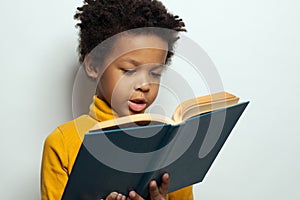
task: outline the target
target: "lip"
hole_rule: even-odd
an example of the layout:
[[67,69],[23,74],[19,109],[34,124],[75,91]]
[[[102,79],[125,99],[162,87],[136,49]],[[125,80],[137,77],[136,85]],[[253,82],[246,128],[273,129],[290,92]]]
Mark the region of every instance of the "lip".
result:
[[146,107],[147,105],[147,101],[143,98],[133,98],[129,100],[128,101],[128,105],[130,109],[131,110],[135,112],[139,112],[143,111]]

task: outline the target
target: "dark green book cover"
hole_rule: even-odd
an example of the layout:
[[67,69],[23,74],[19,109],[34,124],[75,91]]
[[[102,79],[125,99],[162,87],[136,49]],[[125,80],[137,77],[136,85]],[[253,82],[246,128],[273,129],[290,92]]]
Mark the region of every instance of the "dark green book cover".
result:
[[178,125],[174,125],[162,124],[129,128],[123,128],[114,130],[98,131],[86,134],[82,145],[77,156],[76,160],[63,195],[63,200],[98,200],[105,197],[111,192],[115,191],[127,195],[130,190],[134,190],[146,199],[148,192],[148,185],[151,180],[155,179],[159,182],[163,173],[168,172],[171,180],[169,188],[169,192],[171,192],[202,181],[232,130],[249,102],[245,102],[229,107],[196,116],[189,119],[183,123]]

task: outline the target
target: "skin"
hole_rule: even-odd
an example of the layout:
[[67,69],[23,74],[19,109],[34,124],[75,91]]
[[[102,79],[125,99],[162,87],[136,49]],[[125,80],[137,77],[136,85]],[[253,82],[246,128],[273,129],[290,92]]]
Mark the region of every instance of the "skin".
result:
[[[162,182],[160,186],[159,187],[156,183],[156,181],[151,181],[149,185],[150,199],[153,200],[165,200],[166,198],[166,194],[167,194],[170,181],[169,175],[166,172],[162,177]],[[132,200],[145,200],[135,192],[134,191],[130,191],[129,195],[129,199]]]
[[[169,175],[166,172],[162,177],[162,182],[160,186],[157,186],[156,181],[151,181],[149,185],[150,199],[153,200],[165,200],[168,189],[168,188],[170,181]],[[130,191],[129,193],[129,197],[127,197],[124,195],[116,192],[112,192],[106,199],[107,200],[144,200],[141,196],[134,191]]]
[[[85,61],[86,71],[89,76],[93,78],[98,79],[98,83],[96,91],[96,95],[101,99],[107,102],[111,107],[115,115],[119,117],[129,115],[143,113],[154,101],[158,93],[160,81],[160,78],[165,66],[168,45],[163,39],[158,36],[152,35],[137,35],[127,34],[119,37],[115,40],[114,45],[111,51],[108,55],[102,67],[93,65],[93,62],[86,57]],[[162,183],[158,186],[154,180],[149,183],[149,191],[151,200],[165,200],[170,180],[168,174],[164,174],[162,178]],[[130,191],[128,196],[114,192],[107,196],[106,200],[144,200],[141,196],[134,191]]]
[[159,89],[160,77],[163,70],[167,54],[167,43],[159,37],[154,35],[135,35],[127,34],[116,39],[113,49],[108,55],[102,67],[92,66],[91,62],[86,62],[87,73],[91,77],[99,79],[98,85],[96,91],[96,95],[101,99],[107,102],[118,117],[135,114],[142,113],[152,104],[156,97]]

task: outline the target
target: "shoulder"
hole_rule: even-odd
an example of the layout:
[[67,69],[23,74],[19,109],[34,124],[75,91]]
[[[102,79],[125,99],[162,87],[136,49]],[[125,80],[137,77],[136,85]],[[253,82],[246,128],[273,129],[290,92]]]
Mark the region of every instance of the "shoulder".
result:
[[85,133],[97,123],[97,121],[92,118],[88,115],[83,115],[75,119],[60,125],[50,134],[47,137],[45,141],[45,146],[53,146],[53,145],[57,146],[61,146],[65,144],[66,143],[70,143],[74,142],[74,140],[82,139]]
[[43,155],[42,160],[42,170],[45,175],[50,171],[56,173],[64,171],[70,172],[74,163],[76,156],[81,145],[84,134],[92,127],[95,122],[95,120],[87,115],[84,115],[71,121],[65,123],[57,127],[46,139],[44,143]]

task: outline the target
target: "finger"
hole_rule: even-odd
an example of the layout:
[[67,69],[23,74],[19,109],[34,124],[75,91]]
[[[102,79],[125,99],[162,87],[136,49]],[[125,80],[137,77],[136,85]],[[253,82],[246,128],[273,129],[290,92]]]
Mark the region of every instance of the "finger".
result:
[[168,189],[170,182],[170,178],[168,173],[164,173],[166,174],[163,174],[162,178],[162,182],[159,188],[159,190],[162,195],[166,195],[168,193]]
[[151,181],[149,185],[149,189],[151,200],[159,200],[161,196],[159,189],[157,186],[157,185],[156,181]]
[[116,198],[116,200],[121,200],[122,196],[121,194],[118,194]]
[[124,195],[123,194],[121,200],[126,200],[126,196]]
[[145,200],[143,198],[134,191],[130,191],[129,194],[130,200]]
[[126,200],[126,196],[125,196],[120,193],[118,194],[117,195],[115,199],[118,200]]
[[116,200],[122,200],[123,199],[123,195],[122,194],[118,194]]
[[118,194],[117,192],[112,192],[107,196],[106,200],[115,200],[117,198]]

